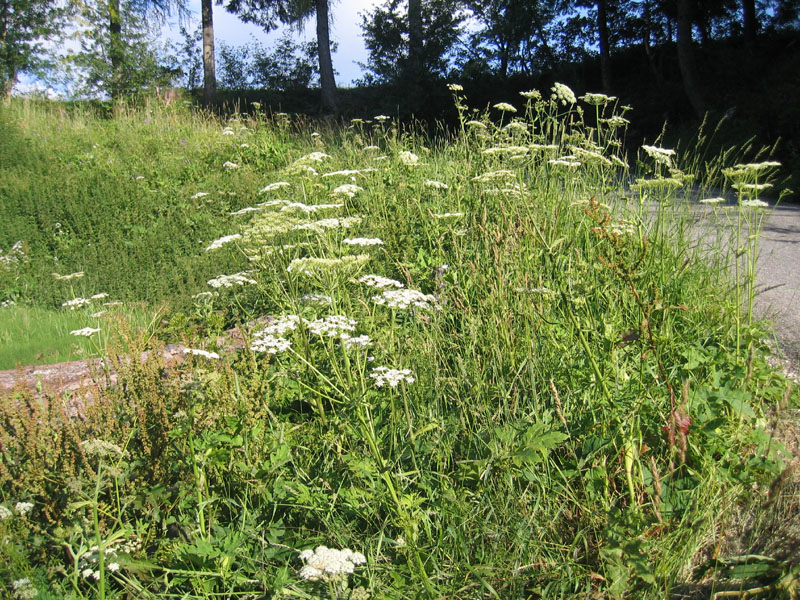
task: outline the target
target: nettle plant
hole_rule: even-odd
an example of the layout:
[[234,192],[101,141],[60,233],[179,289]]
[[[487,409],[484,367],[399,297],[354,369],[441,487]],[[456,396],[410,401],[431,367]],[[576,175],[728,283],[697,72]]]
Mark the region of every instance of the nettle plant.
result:
[[[315,132],[287,149],[291,158],[229,211],[230,230],[197,246],[208,258],[240,256],[239,266],[206,280],[210,288],[194,298],[196,316],[217,334],[223,322],[237,324],[238,347],[217,336],[187,340],[186,360],[166,377],[161,363],[115,363],[124,377],[69,433],[53,456],[71,456],[71,487],[61,486],[61,504],[45,499],[62,481],[31,477],[37,487],[13,486],[14,473],[1,480],[4,492],[50,511],[38,529],[49,541],[29,565],[59,563],[57,547],[77,548],[67,570],[75,594],[203,597],[263,595],[326,598],[496,597],[655,594],[686,578],[685,565],[714,536],[716,517],[781,469],[781,449],[765,431],[767,409],[786,389],[763,363],[761,331],[748,312],[707,300],[705,290],[735,286],[695,249],[678,212],[663,210],[680,196],[691,203],[696,174],[681,166],[678,152],[650,145],[642,148],[639,177],[631,173],[624,146],[626,108],[601,93],[578,96],[558,83],[547,97],[536,91],[522,93],[520,107],[503,101],[483,112],[469,111],[461,86],[452,85],[461,131],[451,143],[434,143],[381,116],[355,122],[343,130]],[[33,403],[26,445],[0,438],[14,456],[35,456],[37,473],[46,473],[49,453],[33,452],[35,421],[56,426],[56,414],[37,420]],[[741,165],[729,173],[743,195],[775,168]],[[231,178],[252,176],[235,156],[218,156]],[[744,195],[726,211],[746,219],[760,215]],[[246,143],[258,145],[257,127]],[[760,180],[742,180],[752,170]]]

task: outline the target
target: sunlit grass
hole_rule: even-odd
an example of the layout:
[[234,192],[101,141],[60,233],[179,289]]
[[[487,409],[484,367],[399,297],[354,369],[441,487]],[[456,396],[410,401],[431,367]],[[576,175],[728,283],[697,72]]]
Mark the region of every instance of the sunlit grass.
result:
[[[98,357],[106,353],[106,343],[110,330],[116,326],[116,319],[123,315],[135,328],[153,327],[152,319],[156,311],[133,306],[104,308],[100,305],[92,311],[80,310],[54,309],[16,304],[0,310],[0,370],[13,369],[21,366],[50,364]],[[98,333],[89,336],[75,335],[71,333],[88,327],[101,329]],[[90,315],[103,312],[94,318]]]
[[[702,238],[691,209],[705,189],[696,165],[668,147],[624,152],[625,121],[612,100],[598,94],[579,101],[561,85],[555,99],[532,92],[473,113],[455,85],[461,133],[434,140],[387,118],[311,128],[288,116],[238,116],[224,123],[203,115],[192,135],[194,113],[121,110],[106,124],[83,115],[64,136],[65,147],[89,131],[126,131],[113,153],[144,169],[149,151],[165,161],[151,166],[146,195],[133,186],[122,189],[136,221],[131,254],[109,254],[104,262],[69,261],[53,275],[52,239],[32,237],[3,273],[6,296],[59,306],[55,328],[92,326],[118,377],[94,403],[20,401],[19,395],[0,401],[1,505],[9,514],[0,527],[9,540],[3,574],[81,598],[121,597],[476,598],[659,597],[694,577],[689,567],[722,543],[727,517],[757,504],[784,462],[768,430],[771,407],[792,397],[786,381],[766,367],[765,329],[753,319],[749,304],[757,240],[724,257],[729,241]],[[173,304],[139,327],[93,325],[91,305],[71,311],[62,303],[103,293],[151,296],[174,281]],[[183,155],[179,172],[159,150],[178,130],[197,144],[208,136],[209,151]],[[192,348],[182,365],[166,367],[153,352],[144,363],[129,358],[178,338]],[[717,208],[743,232],[764,213],[742,201]],[[108,224],[114,220],[104,208],[75,200],[75,213]],[[169,211],[150,220],[146,196],[163,188]],[[240,327],[238,351],[219,333],[232,324]],[[74,249],[102,242],[88,234],[64,256],[90,256]],[[745,168],[768,180],[775,166]],[[80,419],[64,419],[63,407],[83,411]],[[105,168],[93,162],[83,186]],[[202,233],[181,231],[194,221],[203,221]],[[780,563],[772,582],[794,568]]]

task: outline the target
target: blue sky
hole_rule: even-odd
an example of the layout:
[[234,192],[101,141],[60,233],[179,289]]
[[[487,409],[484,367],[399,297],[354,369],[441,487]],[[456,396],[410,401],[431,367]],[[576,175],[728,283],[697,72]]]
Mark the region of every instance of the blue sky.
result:
[[[360,25],[362,20],[359,14],[381,2],[377,0],[334,0],[331,4],[331,39],[338,44],[338,50],[333,56],[334,69],[338,72],[337,85],[348,86],[361,77],[362,73],[357,63],[367,61],[367,55]],[[287,30],[292,31],[296,39],[310,40],[315,39],[315,18],[310,19],[302,33],[295,28],[280,27],[267,35],[258,27],[245,24],[216,4],[214,10],[215,39],[234,46],[249,42],[253,38],[267,45],[271,45]],[[192,30],[194,26],[200,22],[200,0],[190,0],[189,5],[193,22],[188,29]]]

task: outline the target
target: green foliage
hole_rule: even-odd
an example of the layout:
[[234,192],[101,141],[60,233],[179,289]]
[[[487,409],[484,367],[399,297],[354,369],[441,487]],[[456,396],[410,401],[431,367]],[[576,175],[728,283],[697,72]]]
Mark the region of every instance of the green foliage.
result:
[[49,63],[45,43],[62,31],[70,11],[62,3],[52,0],[11,0],[0,3],[0,96],[8,95],[19,74],[40,74]]
[[[191,238],[175,253],[195,270],[210,269],[180,293],[194,294],[215,275],[215,286],[167,315],[168,329],[193,349],[181,365],[163,365],[155,336],[122,328],[108,358],[119,378],[82,407],[81,419],[64,415],[61,399],[20,391],[4,394],[0,407],[0,492],[9,517],[0,521],[2,532],[18,542],[2,550],[1,581],[29,575],[55,596],[185,598],[286,596],[317,598],[654,597],[688,580],[686,565],[722,542],[724,520],[763,501],[787,454],[769,430],[771,408],[794,397],[786,380],[766,366],[763,328],[741,307],[719,300],[733,297],[730,265],[718,247],[696,241],[695,189],[685,185],[698,171],[664,148],[645,150],[634,170],[619,156],[625,129],[613,99],[597,95],[574,99],[563,86],[474,113],[458,86],[453,87],[461,129],[451,140],[431,140],[386,118],[332,128],[283,115],[269,121],[258,115],[224,123],[183,110],[123,110],[100,125],[84,113],[53,120],[27,105],[18,108],[16,145],[33,154],[59,151],[94,189],[111,178],[134,215],[143,204],[143,235],[169,221],[183,224],[144,238],[152,247]],[[50,273],[35,270],[35,257],[57,249],[66,258],[79,244],[16,225],[9,240],[23,239],[30,247],[29,297],[54,284]],[[789,589],[797,572],[776,555],[750,571],[720,563],[711,570],[743,582],[765,576],[776,589]],[[345,570],[313,561],[320,546],[364,553]],[[53,150],[35,143],[42,123],[59,124],[68,132]],[[137,273],[154,268],[142,255],[122,280],[131,295],[145,295]],[[98,262],[79,282],[89,293],[111,265]],[[170,210],[149,221],[149,193]],[[238,194],[191,200],[195,192],[221,188]],[[752,209],[735,202],[719,209],[734,217]],[[181,239],[187,219],[208,221]],[[55,154],[44,166],[66,177]],[[230,323],[239,325],[232,340],[218,335]],[[99,232],[80,205],[72,210]],[[129,176],[142,172],[148,194]],[[20,516],[16,502],[34,504]],[[24,209],[3,218],[13,224]],[[150,350],[148,361],[130,360]]]
[[[421,3],[423,29],[420,48],[410,48],[408,12],[402,9],[403,4],[397,0],[389,0],[363,15],[362,26],[369,57],[367,64],[362,66],[370,70],[366,78],[370,83],[407,82],[421,78],[441,78],[448,73],[451,53],[459,36],[459,27],[464,19],[457,1],[443,0]],[[418,54],[422,71],[410,68],[410,54]]]

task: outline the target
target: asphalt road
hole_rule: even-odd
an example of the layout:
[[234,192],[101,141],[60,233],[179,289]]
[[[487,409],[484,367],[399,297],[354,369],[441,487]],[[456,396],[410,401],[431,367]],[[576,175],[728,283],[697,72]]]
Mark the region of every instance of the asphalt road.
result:
[[756,305],[760,315],[768,317],[773,323],[782,349],[796,364],[800,359],[800,205],[780,205],[765,216],[759,241],[759,252],[756,279],[759,290],[763,290],[756,298]]
[[[773,324],[779,347],[786,359],[790,360],[795,374],[800,363],[800,205],[785,204],[765,210],[759,237],[756,282],[755,314],[760,319],[766,319]],[[715,238],[715,230],[722,232],[722,237],[730,235],[736,208],[733,204],[727,206],[709,207],[698,205],[691,207],[699,237],[709,234]],[[742,237],[746,236],[747,232],[743,230]]]

